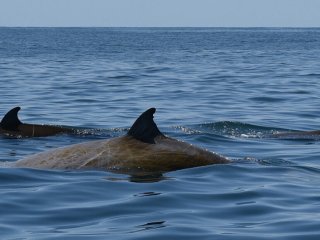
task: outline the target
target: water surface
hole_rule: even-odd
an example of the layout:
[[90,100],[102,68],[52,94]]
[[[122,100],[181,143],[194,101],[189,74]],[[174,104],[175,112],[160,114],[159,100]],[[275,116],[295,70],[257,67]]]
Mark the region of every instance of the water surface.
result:
[[[283,139],[265,138],[273,132],[320,129],[319,119],[320,85],[320,29],[255,28],[251,29],[201,28],[0,28],[0,73],[2,101],[0,107],[1,116],[14,106],[21,106],[20,118],[23,122],[55,124],[77,127],[81,131],[76,135],[63,135],[31,139],[0,137],[0,190],[0,233],[2,239],[151,239],[319,239],[320,235],[320,190],[319,141],[318,137]],[[10,163],[34,153],[75,143],[124,135],[138,115],[150,107],[157,107],[155,119],[161,131],[170,136],[222,154],[233,160],[231,164],[208,166],[172,172],[159,176],[137,177],[98,171],[57,171],[9,168]]]

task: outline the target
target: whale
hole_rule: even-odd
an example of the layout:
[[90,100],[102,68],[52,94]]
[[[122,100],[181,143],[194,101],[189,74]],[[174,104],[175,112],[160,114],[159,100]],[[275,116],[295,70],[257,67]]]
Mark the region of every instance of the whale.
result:
[[21,109],[21,107],[16,107],[8,111],[3,118],[0,123],[0,135],[12,137],[43,137],[50,136],[58,134],[67,133],[72,134],[70,133],[75,133],[75,129],[64,127],[52,125],[46,125],[34,124],[22,123],[18,117],[18,113]]
[[118,137],[107,139],[89,141],[38,153],[19,160],[15,163],[15,167],[43,169],[78,170],[83,170],[87,169],[108,171],[118,173],[132,174],[145,173],[161,173],[188,168],[217,164],[229,163],[229,159],[221,155],[193,145],[164,135],[158,128],[153,119],[153,115],[157,110],[154,108],[150,108],[139,116],[125,135]]

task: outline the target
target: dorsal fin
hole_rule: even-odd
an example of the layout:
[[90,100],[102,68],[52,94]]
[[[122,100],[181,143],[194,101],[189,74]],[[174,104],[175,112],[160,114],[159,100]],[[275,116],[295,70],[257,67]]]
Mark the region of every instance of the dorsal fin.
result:
[[6,130],[16,131],[19,125],[23,123],[18,119],[18,113],[21,108],[20,107],[16,107],[7,112],[0,123],[1,128],[5,129]]
[[136,139],[146,143],[154,144],[155,143],[154,138],[159,135],[163,135],[159,130],[157,126],[153,120],[153,114],[155,113],[156,109],[154,108],[150,108],[139,116],[137,120],[134,123],[128,132],[128,134]]

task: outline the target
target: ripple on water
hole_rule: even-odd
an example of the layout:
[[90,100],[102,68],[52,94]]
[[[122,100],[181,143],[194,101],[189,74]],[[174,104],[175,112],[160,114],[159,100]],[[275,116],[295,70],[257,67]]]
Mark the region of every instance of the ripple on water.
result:
[[[78,128],[78,134],[29,139],[0,137],[0,160],[6,167],[0,169],[0,230],[2,239],[163,239],[319,239],[319,139],[284,139],[264,137],[282,131],[319,129],[319,47],[320,29],[280,29],[174,28],[73,28],[0,28],[0,77],[5,83],[0,87],[1,103],[1,117],[14,106],[22,106],[21,121],[26,122],[64,125]],[[158,109],[155,119],[161,131],[170,136],[227,156],[234,161],[229,164],[203,167],[146,176],[133,176],[97,171],[55,171],[11,168],[7,165],[30,154],[81,142],[113,137],[125,134],[138,115],[150,106]]]

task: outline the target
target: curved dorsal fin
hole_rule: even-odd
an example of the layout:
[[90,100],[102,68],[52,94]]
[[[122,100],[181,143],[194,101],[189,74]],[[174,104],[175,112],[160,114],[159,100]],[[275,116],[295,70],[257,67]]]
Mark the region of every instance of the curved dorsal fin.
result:
[[6,130],[16,131],[19,125],[23,123],[18,119],[18,113],[21,108],[20,107],[16,107],[7,112],[0,123],[1,128],[5,129]]
[[134,123],[128,132],[128,134],[136,139],[146,143],[150,143],[153,144],[155,143],[154,138],[159,135],[162,135],[157,126],[153,120],[153,114],[155,113],[156,109],[154,108],[150,108],[139,116],[137,120]]

